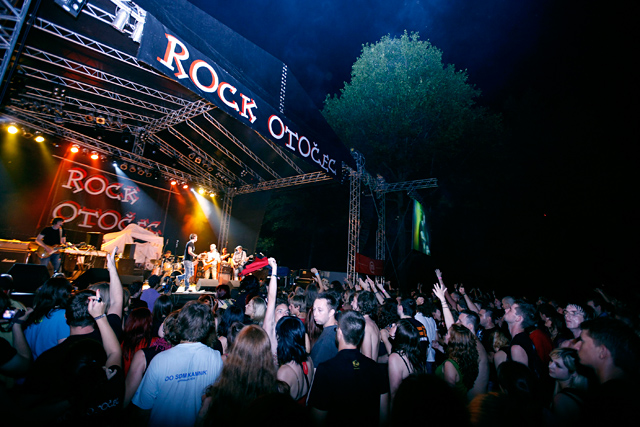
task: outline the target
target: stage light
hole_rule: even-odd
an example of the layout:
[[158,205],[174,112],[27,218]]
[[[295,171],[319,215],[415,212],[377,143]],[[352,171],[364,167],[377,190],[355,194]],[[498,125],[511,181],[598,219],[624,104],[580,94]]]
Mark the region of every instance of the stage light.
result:
[[76,144],[74,144],[70,149],[71,152],[74,153],[78,153],[80,150],[79,146]]
[[177,185],[177,181],[175,180],[171,180],[170,183],[171,186],[175,186]]
[[189,185],[185,183],[184,185],[183,183],[183,189],[188,189],[189,187]]
[[119,9],[116,14],[115,18],[112,24],[112,26],[118,30],[118,31],[123,32],[126,25],[128,24],[130,16],[129,10],[122,8],[124,9]]
[[62,7],[66,11],[70,14],[76,19],[80,12],[87,2],[87,0],[55,0],[55,3]]
[[204,195],[205,194],[205,190],[203,188],[199,188],[198,191],[198,192],[200,195]]
[[145,175],[146,171],[144,169],[140,168],[138,168],[138,172],[137,170],[138,175]]
[[119,166],[118,165],[116,161],[115,161],[111,164],[115,167]]
[[191,152],[188,156],[191,160],[195,159],[196,155],[194,152]]
[[138,20],[136,23],[131,37],[134,42],[139,43],[141,42],[145,21],[143,20]]
[[45,139],[42,135],[41,132],[37,131],[35,133],[35,141],[39,143],[41,143],[45,141]]
[[196,164],[201,164],[202,160],[201,157],[196,157],[194,161],[195,161]]
[[106,119],[104,116],[100,115],[95,118],[96,124],[96,125],[100,126],[104,126],[106,123]]
[[137,169],[135,165],[131,165],[129,168],[129,170],[131,173],[135,173],[137,170]]
[[18,131],[18,129],[16,125],[14,124],[12,124],[8,126],[7,131],[11,134],[16,134]]
[[122,163],[120,166],[120,169],[124,171],[126,171],[128,169],[128,165],[126,163]]
[[96,151],[92,151],[90,157],[93,160],[97,160],[99,159],[99,155]]
[[214,193],[216,192],[211,192],[210,195],[213,199],[214,198],[216,194]]

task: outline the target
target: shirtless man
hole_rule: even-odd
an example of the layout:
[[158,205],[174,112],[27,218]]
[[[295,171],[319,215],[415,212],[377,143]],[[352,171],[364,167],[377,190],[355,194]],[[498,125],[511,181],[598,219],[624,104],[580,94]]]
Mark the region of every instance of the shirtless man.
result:
[[365,331],[360,350],[362,354],[377,362],[380,339],[380,331],[376,323],[370,317],[377,309],[377,304],[375,295],[369,291],[364,291],[356,295],[352,302],[352,307],[355,311],[359,311],[364,316],[365,322]]

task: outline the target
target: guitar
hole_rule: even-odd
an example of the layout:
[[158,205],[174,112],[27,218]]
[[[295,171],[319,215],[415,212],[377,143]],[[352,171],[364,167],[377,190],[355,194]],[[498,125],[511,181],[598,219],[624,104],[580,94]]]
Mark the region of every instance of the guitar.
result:
[[54,250],[50,253],[47,252],[44,247],[41,246],[34,242],[29,242],[28,249],[36,254],[38,258],[42,259],[50,256],[55,253],[57,253],[64,249],[71,248],[75,248],[76,246],[70,243],[62,245],[63,244],[51,246]]

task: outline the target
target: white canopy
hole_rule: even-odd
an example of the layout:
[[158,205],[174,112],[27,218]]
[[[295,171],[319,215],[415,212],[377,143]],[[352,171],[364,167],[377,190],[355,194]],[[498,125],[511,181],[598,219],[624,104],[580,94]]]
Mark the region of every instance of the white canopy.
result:
[[140,264],[144,263],[146,268],[152,258],[156,260],[160,258],[164,242],[164,238],[153,233],[143,228],[136,224],[131,223],[121,231],[112,233],[105,234],[103,238],[103,244],[101,248],[104,251],[111,252],[115,247],[119,248],[117,253],[121,254],[124,250],[125,244],[136,244],[134,258],[136,264]]

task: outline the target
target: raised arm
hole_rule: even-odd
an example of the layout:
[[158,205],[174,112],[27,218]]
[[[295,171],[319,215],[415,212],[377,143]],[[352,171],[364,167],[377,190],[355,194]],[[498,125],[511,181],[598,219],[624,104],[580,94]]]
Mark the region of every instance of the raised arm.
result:
[[267,308],[263,325],[270,339],[272,352],[275,356],[277,353],[277,340],[275,330],[275,312],[277,292],[277,261],[273,258],[268,258],[268,262],[271,269],[271,273],[268,290]]
[[114,331],[109,324],[105,314],[105,305],[100,296],[99,289],[94,297],[89,298],[88,311],[95,320],[101,335],[104,349],[107,355],[107,359],[105,365],[106,368],[116,365],[122,367],[122,350]]
[[322,281],[319,273],[317,269],[315,268],[311,268],[311,273],[313,274],[313,278],[316,283],[318,287],[318,292],[320,293],[326,291],[326,289]]
[[378,284],[367,276],[367,282],[374,293],[377,299],[379,304],[382,305],[384,304],[384,300],[385,298],[389,298],[389,295],[384,288],[383,284]]
[[451,306],[457,307],[457,303],[453,300],[447,291],[442,278],[442,274],[441,270],[437,269],[436,268],[435,272],[439,283],[441,287],[445,287],[445,293],[444,295],[446,299]]
[[447,289],[444,285],[434,284],[434,289],[433,291],[435,296],[440,300],[442,307],[442,312],[444,317],[446,328],[449,329],[455,322],[452,314],[448,304],[446,300],[445,294]]
[[110,307],[107,314],[117,314],[122,320],[123,316],[123,288],[116,268],[115,259],[116,252],[118,248],[116,246],[112,253],[107,255],[107,266],[110,278],[109,294],[110,302]]
[[469,310],[470,310],[477,313],[480,311],[476,305],[470,298],[465,291],[464,285],[463,287],[462,285],[457,289],[464,298],[467,304]]

